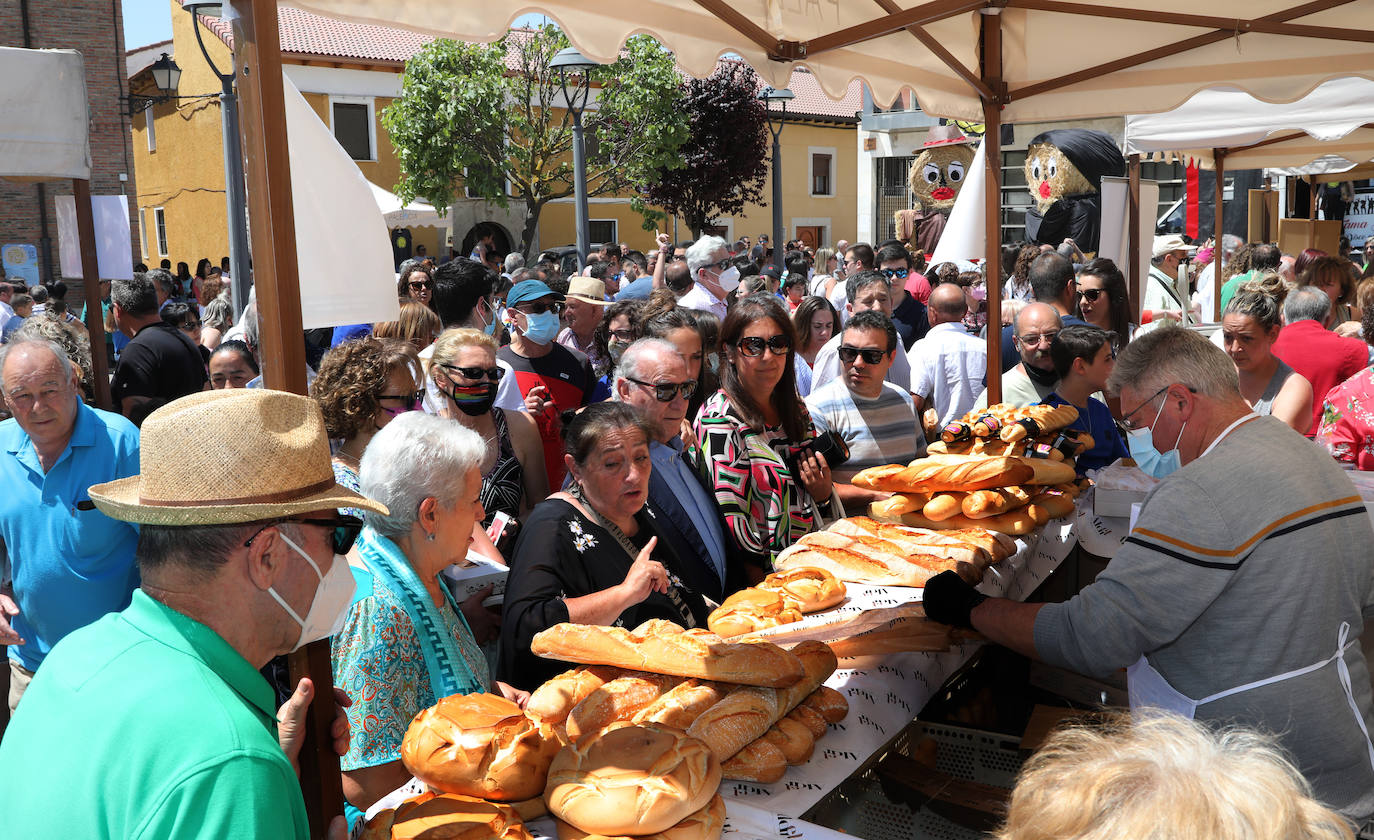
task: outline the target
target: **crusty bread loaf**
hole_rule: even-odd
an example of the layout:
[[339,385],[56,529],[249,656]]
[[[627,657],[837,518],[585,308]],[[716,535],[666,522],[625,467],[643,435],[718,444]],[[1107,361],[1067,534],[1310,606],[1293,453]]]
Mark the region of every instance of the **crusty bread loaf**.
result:
[[776,722],[761,736],[764,740],[774,744],[781,750],[788,765],[793,766],[802,764],[809,760],[814,750],[816,738],[804,724],[785,716]]
[[1055,485],[1074,481],[1076,477],[1074,467],[1065,462],[1041,458],[1021,458],[1020,460],[1031,467],[1033,471],[1033,476],[1022,483],[1032,485]]
[[882,485],[903,472],[908,467],[897,464],[870,467],[857,473],[851,478],[851,483],[855,486],[872,490],[885,489]]
[[934,493],[922,509],[922,513],[928,518],[939,521],[960,513],[962,500],[967,494],[963,492],[955,491]]
[[1015,486],[976,491],[967,494],[961,501],[961,511],[964,516],[975,519],[996,515],[1028,503],[1031,495],[1024,487]]
[[954,536],[947,536],[942,532],[915,528],[899,524],[881,522],[869,517],[851,517],[835,521],[827,530],[831,532],[848,536],[869,536],[881,538],[892,544],[902,556],[925,554],[983,567],[992,562],[992,556],[982,545],[971,540],[962,540]]
[[1019,417],[1032,421],[1027,424],[1013,423],[1001,429],[1000,436],[1003,441],[1014,442],[1025,438],[1029,433],[1031,437],[1068,426],[1078,418],[1078,410],[1071,405],[1066,404],[1058,406],[1036,405],[1018,409]]
[[454,794],[423,794],[404,802],[395,809],[385,809],[369,820],[360,836],[360,840],[418,840],[443,837],[447,840],[530,840],[530,835],[516,812],[506,805]]
[[786,570],[774,572],[766,577],[757,588],[776,592],[794,602],[802,613],[812,613],[828,609],[844,601],[846,594],[846,586],[828,571],[814,567],[793,567]]
[[853,550],[820,548],[812,549],[804,548],[785,557],[779,556],[775,561],[775,568],[788,569],[792,564],[824,568],[842,580],[859,583],[923,588],[925,581],[937,574],[926,567],[904,560],[897,562],[887,562],[874,557],[866,557],[860,548]]
[[805,726],[814,738],[819,739],[827,732],[827,722],[822,715],[808,704],[810,698],[810,694],[807,699],[793,709],[785,716],[784,720],[792,720]]
[[716,794],[721,778],[720,764],[704,743],[674,728],[655,724],[616,724],[594,737],[565,747],[557,754],[549,771],[545,795],[551,814],[583,831],[599,835],[652,834],[665,831],[707,805]]
[[597,732],[614,722],[628,719],[649,705],[682,681],[680,677],[642,672],[616,678],[595,689],[573,708],[566,721],[566,732],[569,741],[576,742],[589,735]]
[[[665,831],[654,834],[633,836],[633,840],[718,840],[725,824],[726,812],[723,798],[717,793],[706,806]],[[586,833],[566,822],[555,818],[558,840],[631,840],[631,835],[610,836]]]
[[634,670],[734,683],[782,687],[794,684],[801,678],[802,668],[795,656],[777,646],[761,642],[729,643],[707,630],[697,629],[659,635],[638,635],[622,628],[561,623],[535,634],[531,643],[531,651],[542,657],[586,664],[611,665]]
[[1038,522],[1042,522],[1067,516],[1074,512],[1074,502],[1072,497],[1060,491],[1048,491],[1038,494],[1032,498],[1029,506],[1031,514]]
[[892,492],[911,492],[966,491],[1026,483],[1035,473],[1020,459],[996,457],[980,457],[953,463],[941,462],[928,456],[899,471],[891,472],[890,465],[862,471],[851,479],[851,483],[871,489]]
[[773,783],[782,779],[788,766],[784,755],[777,745],[760,738],[747,745],[722,765],[723,778],[740,781],[750,781],[764,783]]
[[837,723],[845,719],[848,713],[848,702],[842,693],[828,686],[821,686],[804,700],[803,705],[820,713],[827,723]]
[[921,511],[930,499],[930,494],[921,493],[917,494],[903,493],[896,493],[886,499],[871,502],[869,508],[872,515],[882,517],[897,517],[906,512]]
[[720,636],[726,638],[762,629],[800,621],[803,616],[798,604],[787,598],[781,592],[750,587],[740,590],[727,597],[721,605],[708,616],[708,628]]
[[960,529],[978,527],[1012,535],[1024,535],[1033,530],[1037,524],[1026,508],[1018,508],[999,515],[978,519],[973,519],[960,515],[941,521],[931,520],[919,514],[906,514],[902,516],[903,523],[919,527],[938,529]]
[[534,797],[544,786],[545,776],[558,744],[552,733],[528,718],[514,702],[490,693],[448,696],[415,716],[403,738],[401,753],[403,763],[410,772],[436,790],[498,801],[514,801]]
[[971,546],[961,553],[942,546],[905,545],[863,533],[851,536],[832,530],[811,533],[779,554],[774,562],[775,567],[785,569],[808,565],[821,567],[843,580],[863,583],[921,588],[928,579],[945,570],[954,570],[974,584],[979,581],[987,561],[971,564],[945,555],[966,556],[976,553]]
[[553,725],[562,724],[573,708],[594,690],[610,680],[622,675],[619,669],[606,666],[593,666],[585,668],[574,668],[550,679],[533,691],[525,708],[526,714],[536,720]]
[[636,713],[630,720],[635,723],[657,723],[686,730],[698,716],[725,696],[727,689],[720,684],[689,679],[682,682]]

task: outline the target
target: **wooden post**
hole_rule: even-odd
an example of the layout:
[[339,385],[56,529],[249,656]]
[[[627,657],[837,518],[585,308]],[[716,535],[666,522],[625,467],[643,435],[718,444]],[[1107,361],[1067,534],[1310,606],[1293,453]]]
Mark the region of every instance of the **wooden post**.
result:
[[[266,387],[305,395],[306,371],[287,135],[277,6],[273,0],[243,0],[234,6],[241,16],[234,24],[235,68],[240,96],[242,147],[245,160],[255,289],[259,323],[261,367]],[[316,689],[306,724],[306,737],[299,756],[300,778],[312,838],[324,838],[330,819],[343,813],[340,767],[329,730],[335,716],[329,641],[314,642],[288,657],[292,682],[309,675]]]
[[73,179],[74,200],[80,245],[83,283],[85,300],[85,323],[90,342],[94,399],[98,408],[113,411],[119,411],[112,403],[108,363],[105,353],[105,337],[103,313],[99,287],[100,278],[89,179]]
[[1308,175],[1309,195],[1309,221],[1313,223],[1308,226],[1308,237],[1307,248],[1315,248],[1315,237],[1316,229],[1315,222],[1317,218],[1317,200],[1318,202],[1316,174]]
[[1139,322],[1141,313],[1140,240],[1140,214],[1141,162],[1139,153],[1128,157],[1128,242],[1127,259],[1129,264],[1126,273],[1128,280],[1128,291],[1130,311],[1136,314],[1133,322]]
[[1224,228],[1224,185],[1226,149],[1213,148],[1216,180],[1214,195],[1214,240],[1213,263],[1214,268],[1213,291],[1213,322],[1219,322],[1221,318],[1221,298],[1219,282],[1221,278],[1221,261],[1224,250],[1222,243]]
[[989,406],[1001,402],[1002,393],[1001,340],[1001,242],[1000,211],[1001,159],[1000,136],[1002,99],[1005,87],[1002,77],[1001,9],[990,9],[980,15],[982,25],[981,78],[996,95],[996,99],[982,98],[985,129],[983,140],[987,174],[985,202],[985,276],[988,315],[986,380]]

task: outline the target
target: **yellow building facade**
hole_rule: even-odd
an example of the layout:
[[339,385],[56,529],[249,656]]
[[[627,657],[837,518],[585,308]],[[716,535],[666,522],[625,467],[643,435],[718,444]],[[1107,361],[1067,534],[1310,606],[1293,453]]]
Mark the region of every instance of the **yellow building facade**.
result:
[[[158,104],[135,116],[132,128],[142,260],[153,267],[162,259],[187,262],[192,269],[202,256],[215,262],[228,253],[220,108],[217,96]],[[352,28],[295,9],[280,9],[284,72],[353,158],[366,180],[393,192],[401,169],[380,117],[400,91],[404,59],[425,42],[416,34],[382,27]],[[793,75],[800,110],[794,106],[781,135],[785,235],[825,245],[857,235],[857,84],[843,103],[825,99],[805,70]],[[479,225],[504,232],[510,250],[518,247],[525,219],[523,200],[512,196],[504,209],[491,202],[459,197],[450,209],[445,228],[412,227],[412,240],[433,255],[443,254],[449,245],[465,254]],[[167,51],[182,68],[179,95],[217,94],[220,84],[196,45],[192,17],[170,0],[173,41],[142,48],[149,55]],[[653,232],[643,230],[642,217],[631,209],[629,196],[602,196],[589,199],[592,242],[617,241],[645,251],[653,247]],[[576,240],[572,197],[547,203],[541,214],[532,251],[572,244]],[[731,240],[772,232],[772,207],[751,203],[740,215],[713,220],[715,231]],[[228,69],[233,59],[225,38],[210,29],[201,30],[204,42],[217,66]],[[679,240],[692,238],[684,222],[670,218],[659,227]],[[767,202],[771,197],[771,164],[761,195]],[[130,86],[143,82],[146,67],[130,75]]]

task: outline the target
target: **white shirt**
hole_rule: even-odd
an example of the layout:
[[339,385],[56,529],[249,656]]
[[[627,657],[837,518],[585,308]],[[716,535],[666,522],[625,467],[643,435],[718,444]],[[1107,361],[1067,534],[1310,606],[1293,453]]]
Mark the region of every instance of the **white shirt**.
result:
[[[433,376],[429,374],[434,348],[433,343],[418,353],[424,370],[425,395],[422,401],[423,410],[429,414],[438,415],[448,399],[435,383]],[[498,385],[494,406],[510,410],[525,410],[525,405],[515,381],[511,366],[506,362],[498,358],[497,364],[504,372]]]
[[17,315],[10,304],[0,300],[0,333],[3,333],[11,320],[15,319]]
[[699,282],[695,282],[692,288],[678,300],[678,305],[685,308],[711,312],[723,321],[727,311],[727,304],[722,300],[717,298]]
[[[829,382],[840,378],[843,371],[838,355],[838,350],[843,338],[843,332],[833,336],[818,352],[812,370],[810,390],[814,392]],[[904,391],[908,389],[912,379],[911,370],[907,355],[901,351],[900,339],[894,361],[884,379]]]
[[962,323],[949,322],[935,325],[924,338],[914,343],[908,354],[911,373],[910,392],[925,398],[928,407],[935,407],[942,426],[970,411],[982,389],[987,367],[987,349],[984,341],[968,333]]
[[1217,291],[1214,282],[1216,271],[1216,261],[1215,259],[1201,270],[1196,281],[1196,290],[1191,297],[1191,302],[1196,306],[1200,307],[1202,323],[1210,323],[1216,321],[1214,310]]

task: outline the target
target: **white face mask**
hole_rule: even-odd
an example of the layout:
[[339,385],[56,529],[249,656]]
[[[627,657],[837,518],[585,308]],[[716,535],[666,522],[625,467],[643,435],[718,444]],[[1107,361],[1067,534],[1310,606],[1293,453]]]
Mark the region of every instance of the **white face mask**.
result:
[[321,581],[312,600],[308,613],[303,620],[272,587],[267,592],[291,617],[301,628],[301,634],[292,652],[297,650],[312,642],[332,636],[341,629],[352,601],[355,585],[347,560],[335,554],[327,573],[322,573],[313,559],[290,539],[279,532],[280,538],[308,562]]
[[717,281],[723,293],[726,294],[736,289],[740,284],[738,267],[732,265],[718,276]]

